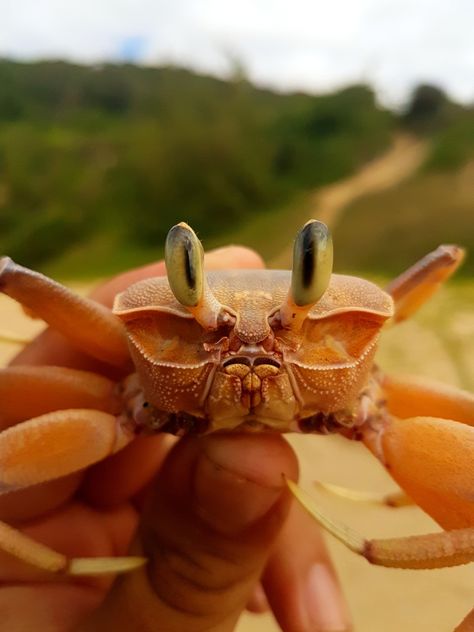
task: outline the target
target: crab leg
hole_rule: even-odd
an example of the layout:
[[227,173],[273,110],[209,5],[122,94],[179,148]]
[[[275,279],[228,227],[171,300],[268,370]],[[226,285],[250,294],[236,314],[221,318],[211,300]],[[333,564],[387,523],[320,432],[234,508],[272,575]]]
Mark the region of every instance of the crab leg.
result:
[[474,561],[474,528],[467,528],[418,536],[387,539],[366,539],[348,527],[327,517],[323,512],[319,510],[312,498],[292,481],[287,481],[289,488],[302,505],[317,521],[322,527],[338,539],[353,552],[363,556],[372,564],[389,567],[412,569],[427,569],[440,568],[459,565]]
[[[122,429],[113,415],[97,410],[82,410],[78,409],[52,412],[29,420],[9,428],[0,434],[0,493],[22,488],[42,482],[52,480],[81,469],[100,460],[124,447],[133,437]],[[127,572],[139,567],[146,563],[142,557],[94,558],[69,558],[35,541],[14,528],[0,521],[0,549],[35,567],[49,572],[70,575],[96,575]],[[76,395],[66,392],[66,397]]]
[[49,481],[82,469],[105,458],[124,447],[134,437],[121,427],[115,416],[101,411],[100,410],[63,410],[49,413],[29,420],[7,429],[0,435],[0,493],[22,488],[42,482]]
[[116,386],[114,382],[104,377],[94,373],[67,368],[50,366],[13,366],[0,370],[0,430],[16,423],[37,416],[57,410],[77,408],[89,408],[99,410],[113,414],[120,410],[118,398],[114,391]]
[[0,521],[0,549],[35,567],[49,572],[70,575],[97,575],[128,572],[146,564],[146,559],[141,557],[83,558],[68,558],[64,555],[30,538],[14,528]]
[[390,412],[397,417],[404,418],[419,416],[434,416],[453,420],[474,426],[474,395],[455,387],[423,377],[407,376],[384,376],[382,385],[387,398],[387,404]]
[[391,507],[395,508],[413,505],[413,500],[403,492],[381,493],[357,490],[321,481],[316,481],[315,486],[332,495],[355,502],[367,503]]
[[464,249],[454,245],[442,245],[424,257],[394,280],[386,287],[386,291],[393,297],[395,305],[395,313],[392,322],[397,323],[402,321],[409,317],[421,307],[455,271],[461,263],[464,257]]
[[[412,376],[384,376],[382,386],[387,399],[387,404],[389,412],[399,418],[404,419],[416,416],[425,417],[436,415],[437,418],[464,423],[474,427],[474,395],[468,392],[434,380]],[[368,502],[397,507],[413,503],[412,499],[406,494],[402,493],[388,494],[375,494],[371,492],[357,491],[318,481],[317,485],[329,493],[354,501]],[[374,440],[374,453],[380,458],[379,450]],[[450,424],[446,430],[451,434],[454,429]],[[391,429],[398,427],[395,422],[390,422]],[[427,437],[422,437],[420,432],[419,440],[424,442]],[[406,488],[406,483],[402,485]]]
[[410,419],[389,418],[380,428],[368,426],[362,428],[364,443],[382,462],[394,479],[411,498],[447,531],[411,537],[382,540],[368,540],[340,523],[331,519],[319,510],[310,496],[297,487],[295,483],[287,481],[291,491],[320,524],[352,550],[367,558],[373,564],[403,568],[438,568],[466,563],[474,560],[474,481],[472,477],[472,456],[474,452],[474,428],[461,423],[454,423],[450,420],[428,417],[418,417]]
[[364,441],[367,446],[382,462],[392,477],[413,500],[445,529],[456,529],[474,526],[474,480],[472,474],[472,466],[474,450],[474,427],[450,420],[428,417],[417,417],[409,419],[390,418],[381,428],[372,429],[368,426],[364,431]]
[[79,297],[67,288],[43,275],[18,265],[6,256],[0,259],[0,290],[19,302],[25,307],[67,337],[73,345],[94,357],[120,367],[126,366],[129,361],[129,355],[122,322],[105,307],[90,299]]

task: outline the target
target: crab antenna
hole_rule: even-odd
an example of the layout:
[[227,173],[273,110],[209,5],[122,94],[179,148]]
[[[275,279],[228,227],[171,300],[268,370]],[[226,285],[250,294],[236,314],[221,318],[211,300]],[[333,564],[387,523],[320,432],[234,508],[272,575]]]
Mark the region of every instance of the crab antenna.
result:
[[178,302],[190,311],[204,329],[215,329],[222,323],[232,318],[228,311],[217,299],[209,287],[204,271],[204,251],[200,241],[195,233],[184,221],[171,228],[167,236],[165,247],[165,261],[169,285]]
[[280,318],[283,327],[296,331],[301,329],[303,322],[311,308],[319,301],[329,285],[333,263],[333,248],[331,234],[326,225],[316,220],[310,220],[303,227],[296,236],[293,253],[293,265],[290,289],[286,298],[280,309]]

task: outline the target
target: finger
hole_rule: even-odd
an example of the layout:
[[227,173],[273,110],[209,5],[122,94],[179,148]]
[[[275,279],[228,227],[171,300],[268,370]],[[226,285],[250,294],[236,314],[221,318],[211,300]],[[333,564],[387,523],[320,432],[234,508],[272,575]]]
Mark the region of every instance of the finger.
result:
[[[129,503],[105,510],[96,510],[78,502],[71,502],[65,506],[23,525],[21,531],[35,540],[69,557],[109,557],[125,555],[137,525],[137,513]],[[25,563],[5,552],[0,551],[0,584],[39,581],[70,581],[66,577],[52,574]],[[111,583],[111,576],[93,577],[84,576],[73,580],[78,583],[84,583],[105,590]]]
[[320,632],[343,632],[351,629],[350,616],[320,530],[313,520],[298,504],[293,504],[289,517],[278,539],[275,549],[270,558],[264,573],[263,582],[267,598],[278,622],[284,632],[308,632],[316,630]]
[[84,618],[84,614],[96,608],[102,599],[102,593],[90,587],[64,584],[39,584],[25,585],[4,586],[0,587],[0,611],[2,615],[2,629],[14,632],[45,631],[64,631],[76,630],[76,623]]
[[171,447],[176,442],[176,437],[166,434],[149,436],[143,435],[138,437],[126,447],[111,457],[89,468],[81,488],[81,497],[94,506],[103,507],[111,507],[126,501],[140,493],[146,485],[150,483],[156,475]]
[[205,256],[205,268],[211,270],[239,268],[246,269],[260,269],[265,267],[264,261],[256,251],[248,248],[236,245],[231,245],[209,251]]
[[67,338],[58,332],[48,328],[40,334],[29,344],[16,355],[10,363],[11,366],[23,365],[27,364],[32,365],[47,365],[60,366],[82,370],[95,372],[113,378],[120,376],[120,372],[106,364],[99,361],[79,351],[71,345]]
[[[29,630],[77,630],[80,623],[103,601],[105,592],[110,586],[110,578],[77,578],[74,582],[48,574],[28,566],[5,553],[0,553],[0,594],[1,630]],[[78,503],[74,503],[37,521],[24,528],[25,534],[69,556],[109,556],[125,554],[137,522],[136,514],[130,506],[117,507],[113,510],[97,512]]]
[[122,629],[159,630],[166,632],[207,630],[232,631],[258,579],[285,518],[291,502],[281,474],[294,478],[297,472],[296,457],[286,442],[279,436],[265,435],[210,435],[203,438],[191,438],[178,442],[165,463],[156,481],[153,496],[144,514],[137,548],[149,558],[148,568],[123,578],[117,582],[96,617],[88,623],[87,630]]
[[81,482],[83,476],[82,472],[76,472],[66,476],[30,487],[7,493],[0,495],[0,520],[11,522],[21,522],[53,510],[64,503],[75,493]]
[[257,614],[260,614],[268,611],[270,608],[265,592],[261,583],[259,581],[255,586],[249,599],[246,605],[246,609],[250,612]]

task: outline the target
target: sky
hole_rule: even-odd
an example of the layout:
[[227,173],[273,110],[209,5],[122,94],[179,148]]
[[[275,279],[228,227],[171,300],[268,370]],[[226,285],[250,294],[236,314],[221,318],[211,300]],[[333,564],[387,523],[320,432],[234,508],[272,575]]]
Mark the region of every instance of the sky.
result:
[[59,58],[85,63],[99,63],[105,61],[127,61],[144,64],[172,63],[223,76],[229,73],[236,61],[243,66],[248,77],[258,84],[282,90],[326,91],[355,82],[369,82],[374,85],[382,102],[394,108],[404,103],[414,86],[421,82],[436,83],[461,102],[474,102],[474,0],[259,0],[241,0],[230,2],[223,0],[0,0],[0,56],[22,59]]

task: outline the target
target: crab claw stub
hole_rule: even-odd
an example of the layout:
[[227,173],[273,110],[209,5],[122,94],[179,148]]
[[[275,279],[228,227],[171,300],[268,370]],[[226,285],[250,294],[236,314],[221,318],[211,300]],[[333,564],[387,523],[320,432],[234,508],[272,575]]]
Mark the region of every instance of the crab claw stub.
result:
[[169,286],[177,301],[190,312],[203,328],[211,330],[216,328],[222,323],[231,319],[231,315],[216,298],[210,289],[204,271],[204,250],[201,242],[191,227],[183,221],[171,228],[168,233],[165,245],[165,261]]
[[280,309],[280,317],[282,326],[296,331],[300,329],[305,318],[310,310],[324,294],[329,284],[333,266],[333,247],[331,233],[326,225],[316,220],[310,220],[303,227],[296,236],[293,253],[293,265],[290,290],[285,301]]

